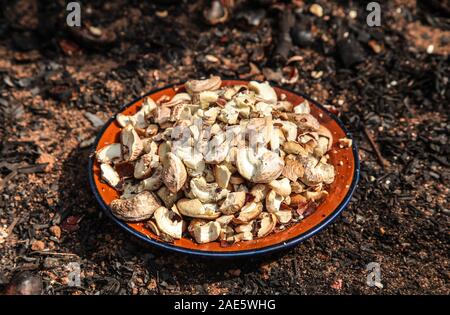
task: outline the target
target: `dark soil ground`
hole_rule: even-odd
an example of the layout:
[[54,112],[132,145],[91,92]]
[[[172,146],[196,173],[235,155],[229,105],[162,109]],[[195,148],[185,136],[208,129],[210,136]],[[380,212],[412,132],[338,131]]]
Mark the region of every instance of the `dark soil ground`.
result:
[[[0,287],[5,287],[15,273],[26,270],[44,279],[44,294],[354,294],[449,294],[449,125],[450,25],[448,1],[383,1],[380,27],[367,27],[365,1],[314,1],[323,7],[323,17],[310,13],[311,1],[262,1],[236,1],[226,22],[213,26],[205,23],[202,12],[208,5],[195,1],[88,1],[82,1],[82,28],[72,29],[65,26],[65,1],[5,1],[0,18],[0,202]],[[173,83],[211,74],[270,81],[308,94],[337,112],[357,141],[361,161],[361,181],[349,206],[337,220],[325,230],[293,249],[274,255],[255,259],[219,261],[205,260],[164,252],[147,247],[123,232],[102,214],[88,186],[87,163],[90,150],[89,143],[98,131],[98,122],[86,113],[105,120],[123,104],[148,91]],[[366,265],[372,262],[380,263],[382,287],[368,287]],[[70,274],[76,263],[80,264],[80,286],[70,286]]]

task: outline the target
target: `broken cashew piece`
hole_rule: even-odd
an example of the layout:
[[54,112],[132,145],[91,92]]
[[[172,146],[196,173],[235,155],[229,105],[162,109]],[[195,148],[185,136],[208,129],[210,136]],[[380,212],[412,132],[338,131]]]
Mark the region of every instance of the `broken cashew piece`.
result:
[[151,153],[147,153],[147,154],[142,155],[137,161],[135,165],[134,172],[134,177],[137,179],[143,179],[147,177],[151,174],[151,170],[155,168],[159,165],[159,156]]
[[268,194],[266,198],[266,208],[268,212],[273,213],[274,213],[280,210],[280,207],[282,202],[284,198],[273,190],[271,190]]
[[99,163],[114,163],[114,162],[122,160],[122,156],[121,145],[120,143],[114,143],[106,146],[96,152],[96,158]]
[[157,199],[151,192],[144,191],[128,199],[116,199],[111,202],[110,207],[113,214],[120,219],[124,220],[128,222],[135,222],[144,220],[148,219],[152,216],[156,209],[161,206]]
[[277,219],[277,220],[280,224],[284,224],[289,223],[292,219],[292,212],[289,210],[281,210],[274,213]]
[[122,153],[124,160],[129,161],[134,161],[139,157],[143,150],[143,144],[137,133],[131,125],[127,125],[126,127],[121,130],[120,136],[122,147]]
[[236,226],[235,229],[235,230],[237,233],[252,232],[253,230],[255,221],[250,221],[250,222]]
[[168,209],[164,207],[160,207],[154,212],[154,217],[157,225],[160,231],[170,236],[175,239],[179,239],[182,237],[183,229],[183,222],[175,213]]
[[197,199],[187,199],[183,198],[183,199],[178,200],[176,204],[178,209],[181,214],[187,216],[195,218],[210,219],[216,219],[222,214],[218,209],[217,205],[213,204],[204,204]]
[[250,190],[251,195],[253,195],[255,199],[252,201],[257,202],[259,202],[265,199],[268,191],[269,191],[269,187],[267,185],[263,184],[257,184]]
[[263,207],[262,203],[258,202],[250,202],[252,203],[247,203],[241,210],[237,218],[233,221],[239,224],[247,223],[254,219],[260,215],[263,209]]
[[221,231],[221,227],[219,223],[214,221],[211,221],[205,224],[198,224],[194,226],[193,231],[194,237],[197,243],[203,244],[204,243],[208,243],[217,240],[219,236]]
[[116,120],[119,124],[123,128],[127,126],[127,125],[131,125],[139,129],[145,129],[148,125],[146,120],[149,115],[155,110],[157,106],[155,102],[148,96],[144,101],[144,103],[140,110],[136,114],[132,115],[125,115],[121,113],[116,115]]
[[164,183],[171,192],[174,193],[178,192],[183,186],[187,178],[187,173],[184,165],[180,159],[173,153],[169,152],[167,155],[167,159],[164,167],[162,175],[162,179]]
[[181,198],[183,194],[182,191],[175,193],[170,192],[168,188],[167,187],[163,185],[164,186],[160,187],[156,193],[157,195],[161,200],[167,208],[172,208],[176,201]]
[[266,212],[261,214],[260,218],[260,222],[261,226],[258,230],[257,233],[257,237],[260,238],[265,236],[271,233],[274,229],[276,225],[277,221],[275,214],[266,213]]
[[246,199],[246,192],[242,191],[237,191],[239,192],[233,192],[229,193],[219,209],[221,212],[227,215],[236,213],[237,212],[244,206]]
[[154,169],[153,173],[150,177],[143,180],[138,184],[138,190],[141,191],[153,191],[159,189],[162,185],[162,167],[160,166],[155,169]]
[[113,167],[108,164],[104,163],[100,165],[101,175],[102,179],[108,184],[113,187],[117,187],[118,186],[120,182],[120,178],[118,174]]
[[204,177],[199,177],[195,178],[192,178],[190,182],[190,186],[192,194],[202,202],[205,203],[216,202],[226,197],[228,190],[219,188],[217,183],[207,183]]
[[219,187],[224,189],[227,188],[232,174],[228,167],[224,164],[219,164],[221,165],[216,165],[214,169],[214,173],[215,179]]
[[250,90],[251,90],[255,91],[257,96],[264,100],[266,102],[270,104],[275,104],[277,101],[277,95],[275,91],[270,85],[268,82],[259,83],[255,81],[251,81],[248,86]]
[[188,93],[192,94],[199,93],[205,91],[210,91],[219,89],[222,83],[222,81],[220,77],[216,76],[213,76],[208,79],[202,80],[191,80],[185,83],[185,87],[188,92]]
[[239,172],[243,177],[252,182],[257,183],[268,183],[279,177],[283,170],[284,165],[284,161],[275,153],[266,149],[260,149],[262,154],[257,157],[256,156],[253,149],[247,148],[248,149],[243,149],[238,152],[236,165]]
[[174,95],[170,101],[163,103],[163,106],[168,107],[173,107],[177,105],[185,104],[186,103],[190,103],[192,99],[190,95],[187,93],[178,93]]

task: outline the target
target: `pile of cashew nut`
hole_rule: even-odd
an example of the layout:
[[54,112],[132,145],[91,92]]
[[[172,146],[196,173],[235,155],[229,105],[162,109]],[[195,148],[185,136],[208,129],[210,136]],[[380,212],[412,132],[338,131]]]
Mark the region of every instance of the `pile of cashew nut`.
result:
[[116,121],[121,127],[120,142],[109,144],[96,152],[96,158],[100,166],[102,180],[120,192],[120,198],[112,201],[109,207],[115,216],[127,222],[145,222],[145,226],[162,239],[168,241],[190,236],[197,243],[220,241],[223,246],[264,237],[275,231],[285,229],[288,224],[298,222],[323,198],[328,195],[327,188],[335,179],[335,169],[328,161],[328,154],[333,142],[332,134],[311,114],[308,101],[295,105],[285,99],[285,95],[278,95],[268,83],[251,82],[247,85],[223,86],[220,77],[213,76],[205,80],[190,80],[172,97],[164,97],[156,101],[148,96],[135,115],[117,114]]

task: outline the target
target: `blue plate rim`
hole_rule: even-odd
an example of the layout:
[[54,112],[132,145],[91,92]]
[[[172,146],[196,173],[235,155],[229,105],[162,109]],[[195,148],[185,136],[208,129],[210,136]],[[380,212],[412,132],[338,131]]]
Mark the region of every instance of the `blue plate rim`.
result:
[[[88,171],[90,187],[97,201],[105,213],[110,218],[123,229],[145,242],[165,250],[185,254],[203,257],[226,258],[234,258],[268,254],[281,250],[290,248],[302,242],[316,234],[332,223],[347,206],[350,201],[359,181],[360,175],[360,164],[357,146],[351,134],[346,128],[340,119],[318,102],[314,100],[309,96],[291,89],[272,84],[272,86],[301,96],[321,109],[335,121],[341,128],[349,139],[352,139],[352,149],[355,166],[355,170],[350,187],[346,195],[342,201],[333,212],[317,225],[305,232],[290,239],[273,245],[258,249],[235,251],[226,251],[222,252],[188,249],[150,238],[143,234],[133,229],[124,222],[112,215],[110,208],[101,197],[94,181],[94,176],[93,167],[95,160],[95,149],[103,134],[110,124],[114,122],[116,115],[135,103],[150,95],[166,89],[175,87],[181,84],[174,83],[151,91],[131,101],[120,107],[119,111],[110,118],[104,125],[98,134],[92,146],[92,151],[89,156]],[[248,82],[251,80],[247,80],[228,78],[223,78],[223,80],[232,80],[237,81]]]

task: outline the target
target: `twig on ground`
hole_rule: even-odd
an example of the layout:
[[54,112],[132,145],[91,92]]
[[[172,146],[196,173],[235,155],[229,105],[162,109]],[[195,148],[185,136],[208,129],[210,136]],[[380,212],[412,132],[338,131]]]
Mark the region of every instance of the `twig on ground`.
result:
[[6,231],[7,233],[7,238],[11,235],[15,227],[19,221],[20,221],[21,217],[18,217],[14,218],[12,222],[8,227]]
[[71,253],[56,252],[46,251],[35,251],[30,254],[48,255],[61,256],[68,256],[75,257],[79,258],[79,256],[75,254]]
[[378,146],[373,137],[365,126],[363,126],[363,130],[365,134],[368,139],[370,144],[375,152],[376,155],[379,162],[383,169],[385,169],[388,165],[387,161],[385,160],[380,151]]

